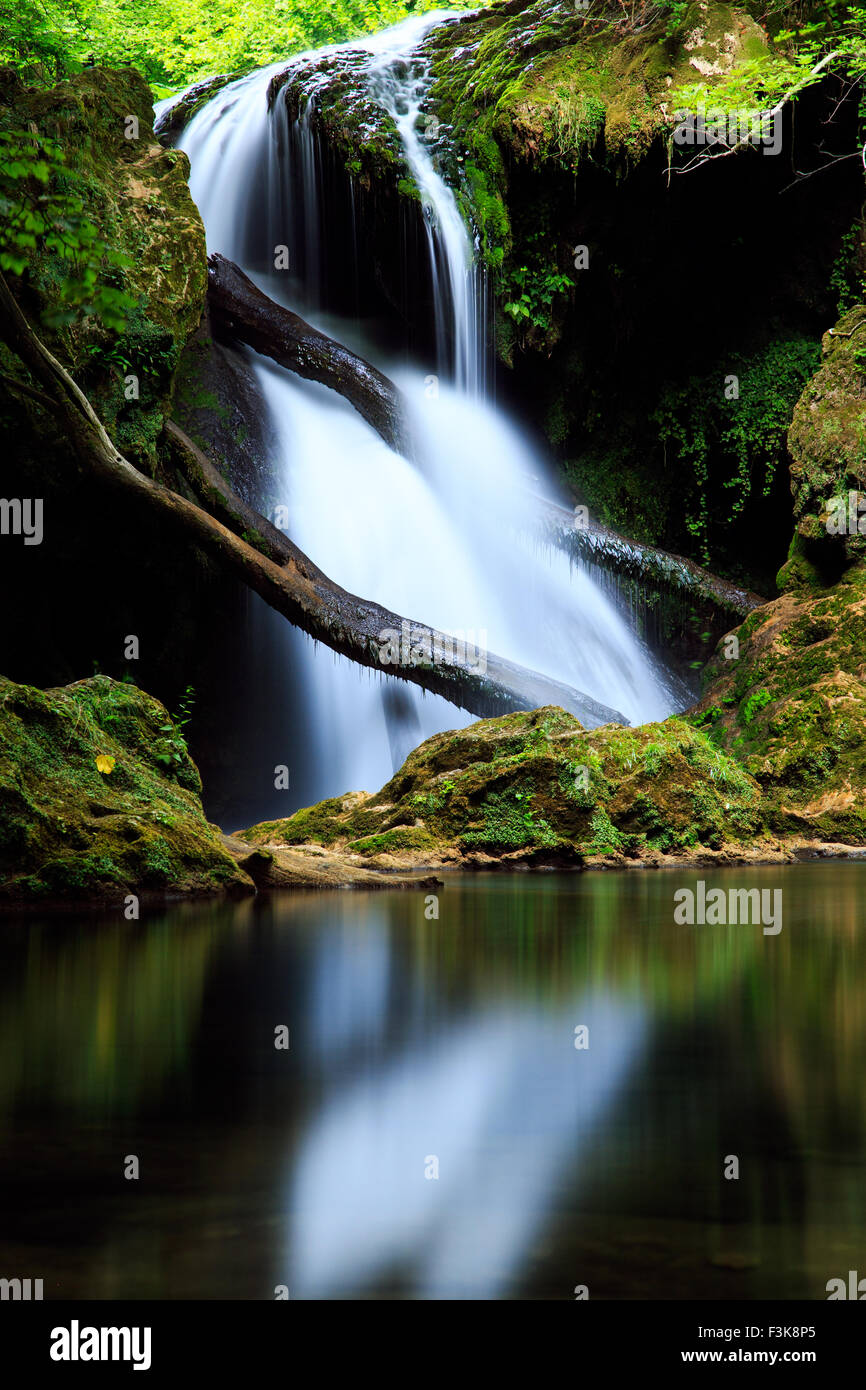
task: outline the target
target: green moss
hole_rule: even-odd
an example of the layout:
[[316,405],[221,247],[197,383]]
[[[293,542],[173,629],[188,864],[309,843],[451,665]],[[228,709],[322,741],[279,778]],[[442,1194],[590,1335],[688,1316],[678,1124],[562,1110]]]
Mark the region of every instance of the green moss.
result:
[[[163,705],[133,685],[97,676],[66,687],[44,691],[0,679],[0,899],[12,901],[34,895],[123,900],[123,890],[158,889],[196,893],[211,892],[221,887],[251,889],[252,885],[219,843],[215,830],[206,821],[198,797],[202,784],[182,741],[164,731],[173,724]],[[169,774],[159,759],[168,738],[178,757]]]
[[738,630],[739,659],[726,661],[721,651],[707,667],[707,693],[696,717],[703,720],[708,709],[718,711],[711,728],[714,741],[741,761],[744,768],[762,787],[770,825],[778,832],[794,831],[859,844],[866,841],[866,562],[851,566],[835,584],[823,587],[816,582],[791,588],[783,597],[752,614]]
[[376,835],[365,836],[350,842],[347,847],[351,851],[368,856],[405,851],[421,851],[432,848],[435,843],[432,836],[420,827],[412,826],[400,826]]
[[756,713],[772,702],[772,695],[767,689],[758,689],[750,694],[742,703],[740,714],[741,722],[746,725],[750,724]]
[[482,848],[500,852],[525,848],[550,848],[558,845],[558,837],[544,818],[538,816],[531,808],[532,793],[529,783],[522,783],[502,791],[491,791],[480,804],[480,824],[464,830],[460,836],[460,844],[465,848]]
[[416,850],[425,860],[444,852],[532,857],[544,852],[572,862],[593,854],[632,855],[648,845],[669,852],[698,844],[743,843],[763,832],[759,787],[744,769],[687,722],[679,718],[635,729],[609,726],[589,732],[563,710],[549,707],[474,723],[465,729],[435,736],[418,747],[380,793],[331,799],[281,822],[270,822],[242,833],[249,843],[347,845],[364,853]]
[[823,338],[823,361],[797,402],[788,436],[796,529],[795,543],[781,579],[785,588],[812,582],[816,574],[826,579],[837,576],[846,565],[866,557],[866,535],[859,530],[859,515],[852,530],[847,524],[840,535],[828,528],[833,500],[866,491],[866,414],[862,405],[866,388],[866,362],[860,359],[866,333],[866,307],[860,306],[847,313]]

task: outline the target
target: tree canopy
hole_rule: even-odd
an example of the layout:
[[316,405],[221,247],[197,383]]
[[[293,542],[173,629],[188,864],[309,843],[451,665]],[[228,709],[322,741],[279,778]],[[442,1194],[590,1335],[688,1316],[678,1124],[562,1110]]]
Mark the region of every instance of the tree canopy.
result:
[[[234,72],[280,60],[292,53],[376,31],[415,13],[443,7],[435,0],[149,0],[145,6],[134,0],[0,0],[0,63],[32,69],[45,80],[57,80],[92,59],[103,65],[135,65],[148,79],[158,95],[219,72]],[[465,8],[461,0],[452,7]]]

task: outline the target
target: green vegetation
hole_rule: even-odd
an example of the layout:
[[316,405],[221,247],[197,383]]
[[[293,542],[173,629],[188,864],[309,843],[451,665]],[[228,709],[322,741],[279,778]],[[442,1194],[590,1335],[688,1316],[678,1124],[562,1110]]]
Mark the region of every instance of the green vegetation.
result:
[[612,725],[589,732],[562,709],[547,708],[476,722],[464,730],[433,736],[413,752],[391,781],[374,796],[358,793],[324,802],[281,821],[264,823],[241,833],[249,844],[267,847],[312,844],[389,857],[385,863],[420,863],[460,857],[481,865],[494,861],[576,863],[649,856],[746,844],[762,837],[764,814],[756,781],[703,733],[680,718],[632,729]]
[[695,481],[686,524],[702,563],[710,563],[708,528],[712,508],[718,508],[726,525],[743,511],[753,494],[768,496],[778,469],[787,469],[785,441],[794,406],[821,359],[818,344],[801,336],[787,340],[773,340],[763,351],[750,357],[733,355],[710,372],[667,387],[652,418],[667,461],[685,464]]
[[751,616],[737,631],[741,651],[738,660],[726,660],[720,650],[706,672],[707,692],[698,718],[718,747],[732,755],[761,787],[768,824],[778,833],[798,833],[822,839],[862,845],[866,839],[866,695],[862,657],[866,636],[866,566],[861,562],[851,566],[834,586],[802,585]]
[[439,7],[433,0],[150,0],[147,5],[125,0],[0,0],[0,62],[25,70],[29,80],[52,82],[80,70],[90,59],[103,66],[134,66],[146,76],[158,96],[217,73],[238,72],[277,61],[297,52],[376,31],[413,14]]
[[65,153],[58,141],[26,131],[0,129],[0,269],[17,277],[23,274],[36,254],[51,256],[57,295],[45,314],[46,321],[56,326],[73,321],[78,313],[98,315],[108,327],[120,331],[137,300],[110,282],[129,265],[129,256],[102,240],[95,225],[86,214],[86,190],[81,173],[67,166]]
[[[49,347],[74,374],[124,454],[152,474],[157,468],[157,445],[180,351],[201,317],[206,283],[205,233],[189,193],[186,156],[157,145],[150,126],[151,94],[141,75],[129,69],[114,73],[98,69],[81,73],[46,90],[23,87],[14,73],[4,75],[0,114],[0,209],[3,213],[0,265]],[[0,371],[19,378],[20,367],[0,348]],[[136,113],[138,138],[127,138],[129,113]]]
[[[222,847],[201,809],[201,781],[175,725],[161,704],[132,684],[99,675],[60,689],[41,691],[0,678],[0,875],[3,879],[2,896],[6,901],[33,900],[54,896],[111,900],[122,906],[125,891],[180,891],[193,894],[251,891],[253,886]],[[166,747],[173,751],[169,768],[163,760]]]

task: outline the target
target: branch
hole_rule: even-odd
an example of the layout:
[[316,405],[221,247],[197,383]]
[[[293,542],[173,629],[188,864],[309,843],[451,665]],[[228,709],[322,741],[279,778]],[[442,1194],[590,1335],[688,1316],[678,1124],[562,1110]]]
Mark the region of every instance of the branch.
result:
[[[844,50],[834,50],[822,59],[796,82],[792,88],[782,96],[775,106],[768,111],[760,113],[762,121],[773,119],[780,114],[786,105],[793,100],[831,63],[838,58],[846,56]],[[751,144],[750,138],[746,135],[729,147],[723,139],[716,140],[713,145],[723,145],[724,149],[720,154],[710,150],[697,155],[684,166],[673,170],[669,160],[667,173],[685,174],[708,162],[735,154],[740,149]]]
[[0,381],[4,382],[8,388],[36,401],[44,407],[53,411],[57,409],[55,402],[48,396],[34,388],[4,373],[0,373]]
[[828,336],[848,339],[854,336],[866,323],[866,316],[857,323],[853,329],[847,332],[841,332],[834,328],[828,329]]
[[[133,502],[172,525],[187,543],[195,543],[296,626],[340,654],[382,673],[408,680],[482,717],[551,704],[563,706],[590,728],[606,722],[628,723],[622,715],[579,691],[489,653],[484,663],[455,652],[444,661],[434,654],[451,651],[452,639],[438,630],[408,620],[372,602],[349,593],[328,579],[302,552],[237,497],[201,452],[174,426],[169,437],[199,468],[199,486],[211,489],[234,522],[253,530],[252,544],[197,505],[142,474],[118,452],[86,397],[29,326],[6,282],[0,274],[0,329],[3,337],[56,403],[74,450],[95,478],[122,493],[128,505]],[[398,642],[399,654],[393,661],[386,633],[402,635],[408,630],[415,654]]]
[[268,297],[233,263],[217,253],[208,257],[208,300],[214,323],[224,331],[306,379],[318,381],[343,395],[393,450],[405,454],[409,448],[402,397],[394,384],[373,366]]

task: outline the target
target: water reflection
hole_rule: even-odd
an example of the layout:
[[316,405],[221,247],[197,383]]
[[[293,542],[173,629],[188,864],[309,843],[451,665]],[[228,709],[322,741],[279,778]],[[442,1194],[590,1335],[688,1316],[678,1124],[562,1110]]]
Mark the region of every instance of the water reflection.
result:
[[[508,1290],[548,1212],[562,1167],[580,1162],[580,1146],[591,1141],[597,1117],[609,1103],[643,1036],[643,1011],[608,998],[583,996],[553,1013],[486,1006],[472,1022],[418,1030],[402,1042],[396,1059],[343,1085],[311,1125],[292,1168],[289,1200],[291,1289],[300,1296],[319,1297],[376,1282],[391,1271],[420,1297],[496,1297]],[[574,1026],[588,1026],[591,1049],[574,1049]]]
[[[859,944],[866,865],[830,864],[749,871],[750,883],[784,890],[784,930],[775,938],[750,928],[675,927],[671,907],[682,874],[503,877],[449,882],[442,895],[440,921],[425,921],[421,896],[328,894],[179,909],[138,925],[112,920],[6,923],[0,950],[0,1273],[46,1278],[46,1297],[270,1297],[279,1283],[294,1297],[570,1297],[575,1283],[588,1283],[592,1297],[823,1297],[826,1280],[862,1264],[866,967]],[[135,1189],[121,1179],[122,1156],[138,1153],[143,1175]],[[274,1027],[290,1026],[291,1050],[274,1050]],[[727,1154],[740,1157],[739,1181],[721,1177]],[[574,1049],[574,1028],[588,1026],[590,1049]],[[723,887],[743,878],[732,872],[701,875]],[[424,1177],[435,1156],[439,1177]]]

